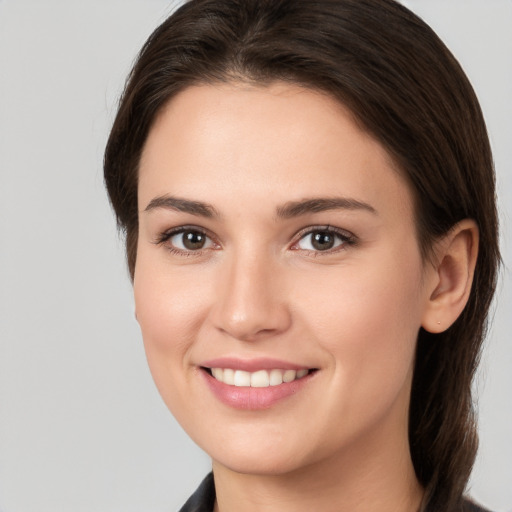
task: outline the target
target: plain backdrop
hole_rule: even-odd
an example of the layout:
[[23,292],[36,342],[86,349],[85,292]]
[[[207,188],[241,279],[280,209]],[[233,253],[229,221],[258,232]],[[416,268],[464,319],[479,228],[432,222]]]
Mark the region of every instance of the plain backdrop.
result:
[[[177,5],[164,0],[0,0],[0,509],[4,512],[89,512],[176,511],[210,468],[208,459],[186,436],[160,400],[147,368],[138,327],[134,319],[131,289],[124,264],[123,250],[102,184],[102,153],[124,80],[136,53],[150,33]],[[512,349],[510,341],[512,284],[510,275],[512,226],[512,0],[410,0],[405,3],[430,23],[460,60],[481,99],[494,148],[498,180],[504,263],[494,325],[486,346],[477,387],[480,416],[481,448],[472,480],[472,495],[495,511],[512,511]]]

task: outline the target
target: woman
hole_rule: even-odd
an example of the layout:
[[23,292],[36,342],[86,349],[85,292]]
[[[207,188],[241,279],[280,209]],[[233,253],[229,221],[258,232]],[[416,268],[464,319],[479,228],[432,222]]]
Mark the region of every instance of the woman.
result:
[[478,445],[470,392],[495,283],[499,258],[492,158],[483,119],[476,97],[460,66],[428,26],[393,0],[246,0],[191,0],[179,9],[155,31],[143,48],[128,81],[105,153],[105,180],[120,227],[125,231],[128,263],[134,285],[136,309],[151,372],[164,401],[191,437],[212,457],[213,471],[182,510],[261,510],[440,511],[481,510],[462,498]]

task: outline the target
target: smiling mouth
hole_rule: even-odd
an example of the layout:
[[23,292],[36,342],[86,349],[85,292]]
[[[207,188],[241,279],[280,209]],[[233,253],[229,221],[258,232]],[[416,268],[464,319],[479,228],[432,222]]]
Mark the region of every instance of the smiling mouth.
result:
[[226,368],[210,368],[202,367],[208,373],[216,380],[230,386],[241,387],[264,388],[274,386],[278,386],[284,383],[288,383],[299,380],[316,371],[316,369],[305,369],[295,370],[291,369],[285,370],[281,369],[261,370],[251,372]]

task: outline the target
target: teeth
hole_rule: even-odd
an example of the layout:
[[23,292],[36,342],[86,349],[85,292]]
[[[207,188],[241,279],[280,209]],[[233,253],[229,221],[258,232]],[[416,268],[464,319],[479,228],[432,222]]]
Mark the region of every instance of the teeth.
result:
[[[229,385],[234,385],[234,374],[235,374],[234,370],[230,369],[224,369],[223,372],[223,378],[216,380],[220,380]],[[213,368],[212,371],[213,373]]]
[[251,383],[251,375],[249,372],[238,370],[236,370],[234,374],[234,385],[238,387],[249,387]]
[[250,372],[239,370],[216,368],[211,368],[211,372],[214,378],[219,381],[229,385],[233,385],[239,387],[259,387],[259,388],[279,385],[283,383],[288,383],[306,376],[310,371],[306,369],[297,370],[289,370],[273,369],[269,371],[265,370],[261,370],[254,372]]
[[216,379],[220,381],[224,381],[223,376],[224,371],[220,368],[212,368],[212,373],[215,378]]
[[263,370],[252,373],[250,379],[250,383],[251,387],[268,387],[269,385],[269,375],[267,371]]
[[287,383],[292,381],[295,380],[297,372],[294,370],[286,370],[283,375],[283,382]]
[[269,380],[270,386],[274,386],[279,385],[283,383],[283,371],[282,371],[278,369],[274,369],[270,371],[270,378]]
[[297,375],[296,375],[298,379],[299,379],[307,375],[308,374],[308,370],[306,369],[302,369],[297,371]]

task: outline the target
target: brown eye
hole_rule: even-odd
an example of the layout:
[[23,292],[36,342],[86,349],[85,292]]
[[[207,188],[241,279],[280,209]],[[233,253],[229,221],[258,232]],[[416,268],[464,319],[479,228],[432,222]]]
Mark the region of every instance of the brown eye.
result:
[[333,234],[326,232],[321,232],[319,233],[315,233],[311,235],[311,244],[315,249],[320,251],[325,250],[331,249],[334,245],[335,241],[335,237]]
[[324,229],[322,230],[318,229],[308,232],[303,236],[296,245],[298,249],[309,251],[324,252],[341,246],[351,241],[349,237],[333,230],[328,230]]
[[206,238],[202,233],[196,232],[190,231],[192,232],[186,232],[182,234],[183,244],[186,249],[193,250],[197,250],[203,248],[205,244]]
[[207,235],[200,231],[189,229],[175,233],[167,240],[173,248],[186,252],[189,251],[197,251],[211,247],[213,243]]

